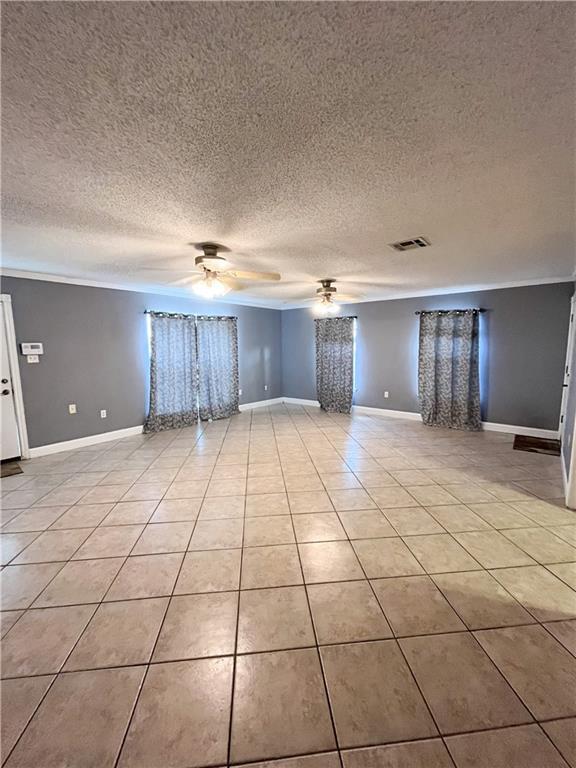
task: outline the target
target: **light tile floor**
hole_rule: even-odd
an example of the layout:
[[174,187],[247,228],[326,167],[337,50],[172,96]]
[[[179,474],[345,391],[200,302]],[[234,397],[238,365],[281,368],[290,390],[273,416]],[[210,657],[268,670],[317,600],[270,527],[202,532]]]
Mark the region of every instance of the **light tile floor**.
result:
[[470,434],[425,428],[417,422],[362,416],[348,417],[295,406],[274,406],[194,428],[132,438],[24,462],[24,474],[2,480],[2,759],[9,768],[196,768],[276,761],[277,768],[575,768],[576,759],[576,514],[564,508],[559,458],[514,451],[510,434]]

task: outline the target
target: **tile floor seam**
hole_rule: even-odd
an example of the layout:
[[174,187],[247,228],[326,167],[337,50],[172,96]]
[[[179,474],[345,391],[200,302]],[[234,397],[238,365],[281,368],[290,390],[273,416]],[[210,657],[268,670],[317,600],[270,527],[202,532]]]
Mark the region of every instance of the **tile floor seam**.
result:
[[[307,586],[306,580],[302,563],[301,556],[296,537],[296,533],[290,501],[290,497],[288,495],[288,504],[292,528],[295,540],[295,544],[300,570],[302,577],[302,585],[304,589],[309,616],[315,641],[316,658],[321,672],[323,684],[323,689],[331,724],[335,748],[338,752],[338,757],[341,768],[345,767],[340,753],[339,742],[333,710],[332,704],[330,698],[325,672],[322,662],[315,623],[313,618]],[[284,477],[284,472],[281,465],[282,476]]]
[[[228,739],[226,752],[227,756],[227,764],[230,765],[231,760],[233,729],[234,705],[236,678],[237,667],[239,623],[240,621],[240,607],[242,576],[245,531],[246,509],[246,494],[244,497],[244,512],[242,520],[242,535],[240,551],[240,562],[238,578],[238,584],[236,608],[236,616],[234,640],[234,646],[232,670],[230,706],[228,732]],[[250,427],[252,423],[252,413],[250,413]]]
[[[123,736],[117,749],[115,759],[113,765],[117,768],[137,709],[138,703],[142,694],[155,651],[171,605],[174,594],[174,590],[181,572],[185,558],[185,553],[184,553],[174,580],[168,602],[160,624],[149,656],[148,661],[145,665],[145,669],[132,706],[129,717],[124,730]],[[192,537],[199,517],[196,517],[188,541],[188,547]],[[203,430],[195,443],[196,444],[205,430]],[[109,590],[114,582],[113,581],[109,588]]]

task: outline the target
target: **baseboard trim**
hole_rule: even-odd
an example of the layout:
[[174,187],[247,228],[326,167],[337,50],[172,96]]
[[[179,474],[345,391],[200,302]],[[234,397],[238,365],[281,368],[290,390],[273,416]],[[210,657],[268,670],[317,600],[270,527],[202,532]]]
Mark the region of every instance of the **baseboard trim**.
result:
[[309,407],[315,407],[320,408],[320,403],[316,400],[311,400],[298,398],[286,397],[282,398],[283,403],[288,404],[299,405]]
[[240,412],[244,411],[268,406],[282,404],[284,398],[278,397],[266,400],[256,401],[243,404],[242,403],[239,407]]
[[30,448],[29,454],[31,459],[43,456],[82,448],[94,445],[137,435],[142,434],[143,425],[88,436],[61,442]]
[[482,422],[483,429],[487,431],[501,432],[521,435],[526,436],[539,437],[547,439],[558,439],[558,430],[550,430],[521,426],[496,423],[486,422]]
[[408,420],[421,421],[421,417],[419,413],[399,411],[397,410],[383,409],[375,407],[353,405],[352,408],[353,413],[366,414],[366,415],[383,416]]

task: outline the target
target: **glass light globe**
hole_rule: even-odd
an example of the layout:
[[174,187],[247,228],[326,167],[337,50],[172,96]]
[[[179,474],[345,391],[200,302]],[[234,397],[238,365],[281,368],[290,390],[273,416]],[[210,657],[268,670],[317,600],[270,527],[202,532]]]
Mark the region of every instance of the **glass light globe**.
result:
[[194,284],[192,290],[198,295],[206,299],[212,299],[226,295],[231,289],[231,288],[217,278],[217,277],[207,276],[197,283]]
[[315,308],[318,313],[323,315],[334,314],[338,312],[339,306],[335,303],[328,297],[324,297],[319,304],[317,304]]

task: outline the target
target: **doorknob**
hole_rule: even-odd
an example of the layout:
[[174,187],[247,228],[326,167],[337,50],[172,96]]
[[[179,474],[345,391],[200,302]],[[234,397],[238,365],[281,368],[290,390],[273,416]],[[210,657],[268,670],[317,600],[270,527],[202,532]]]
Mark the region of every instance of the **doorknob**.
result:
[[4,389],[3,391],[2,389],[1,395],[5,396],[10,394],[10,390],[8,389]]

